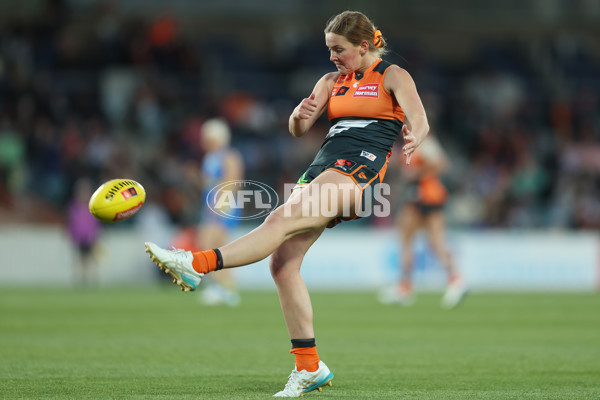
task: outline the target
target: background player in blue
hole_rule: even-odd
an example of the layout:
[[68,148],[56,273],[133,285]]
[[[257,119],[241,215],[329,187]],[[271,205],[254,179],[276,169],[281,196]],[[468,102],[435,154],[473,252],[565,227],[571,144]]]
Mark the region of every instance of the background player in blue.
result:
[[[207,206],[207,201],[211,202],[209,195],[210,191],[221,183],[242,180],[244,176],[244,169],[242,157],[236,149],[230,147],[231,135],[230,128],[224,120],[217,118],[205,121],[201,129],[201,143],[205,153],[202,165],[202,174],[203,200],[201,218],[199,230],[199,249],[216,248],[225,245],[228,241],[231,230],[237,226],[241,215],[241,208],[230,208],[224,211],[229,217],[217,214]],[[224,269],[213,274],[200,294],[200,301],[206,305],[215,305],[224,304],[230,306],[235,306],[239,304],[240,300],[233,275],[230,270]],[[236,187],[232,185],[232,191]]]

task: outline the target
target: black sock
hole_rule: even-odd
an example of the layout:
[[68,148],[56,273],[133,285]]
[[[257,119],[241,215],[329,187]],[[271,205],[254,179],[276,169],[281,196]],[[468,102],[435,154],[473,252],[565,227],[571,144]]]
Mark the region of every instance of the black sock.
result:
[[223,261],[221,253],[219,249],[217,248],[212,250],[216,253],[217,259],[217,263],[216,270],[221,270],[223,267]]
[[291,339],[292,347],[293,348],[305,348],[316,347],[316,343],[315,338],[311,338],[307,339]]

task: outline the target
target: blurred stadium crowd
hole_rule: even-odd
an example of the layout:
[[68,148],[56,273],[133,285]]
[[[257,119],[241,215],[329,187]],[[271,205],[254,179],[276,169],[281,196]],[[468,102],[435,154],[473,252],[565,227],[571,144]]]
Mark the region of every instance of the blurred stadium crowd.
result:
[[[86,176],[96,184],[119,176],[137,179],[146,187],[149,200],[165,211],[173,223],[186,224],[193,221],[201,205],[197,182],[202,153],[198,138],[201,121],[218,115],[229,121],[234,134],[233,143],[244,156],[247,178],[262,181],[282,191],[283,184],[295,182],[315,154],[329,125],[325,119],[306,137],[297,141],[287,133],[287,119],[293,108],[309,92],[319,76],[332,69],[320,30],[304,34],[289,27],[259,51],[232,37],[190,33],[183,29],[175,14],[164,13],[153,17],[122,13],[112,3],[101,3],[89,13],[74,13],[64,2],[52,1],[33,17],[0,19],[0,222],[61,223],[76,180]],[[431,120],[432,130],[450,155],[452,165],[445,178],[452,193],[447,216],[455,227],[600,229],[600,55],[596,47],[574,35],[556,34],[535,42],[508,37],[482,40],[470,57],[445,59],[402,37],[402,32],[383,28],[393,51],[385,58],[404,67],[413,75]],[[391,171],[388,181],[401,180],[400,173]]]

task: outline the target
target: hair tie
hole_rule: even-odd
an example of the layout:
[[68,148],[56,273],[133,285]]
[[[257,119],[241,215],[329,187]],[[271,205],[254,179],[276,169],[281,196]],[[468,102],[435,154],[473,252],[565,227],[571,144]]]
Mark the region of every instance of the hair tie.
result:
[[383,46],[382,39],[382,34],[380,30],[376,30],[374,33],[373,40],[374,45],[377,49],[378,48]]

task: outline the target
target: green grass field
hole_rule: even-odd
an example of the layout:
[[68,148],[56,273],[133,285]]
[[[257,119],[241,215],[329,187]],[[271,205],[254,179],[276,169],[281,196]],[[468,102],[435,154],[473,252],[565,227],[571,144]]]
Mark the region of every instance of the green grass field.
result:
[[[112,289],[22,290],[3,288],[0,292],[0,399],[267,399],[283,387],[293,366],[289,340],[275,293],[243,293],[242,305],[237,308],[206,308],[199,305],[195,294],[185,294],[170,286],[141,289]],[[439,294],[419,294],[417,303],[409,308],[378,305],[372,293],[317,293],[313,297],[319,354],[335,374],[332,388],[306,395],[314,398],[349,399],[600,399],[600,296],[596,294],[472,294],[460,308],[449,311],[439,309]]]

